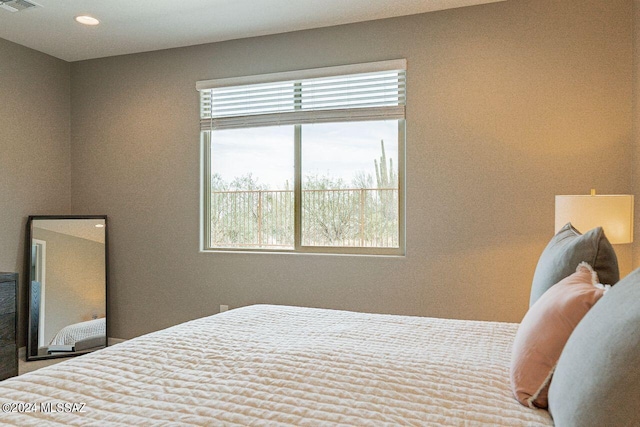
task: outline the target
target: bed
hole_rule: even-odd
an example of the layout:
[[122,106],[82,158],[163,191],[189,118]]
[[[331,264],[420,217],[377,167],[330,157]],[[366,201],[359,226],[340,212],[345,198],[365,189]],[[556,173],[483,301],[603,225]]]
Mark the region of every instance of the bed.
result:
[[[255,305],[192,321],[150,334],[11,379],[0,383],[0,402],[18,411],[16,403],[34,404],[35,412],[1,414],[0,423],[23,426],[38,426],[47,421],[65,425],[273,425],[306,426],[344,425],[357,426],[395,425],[412,426],[439,425],[535,426],[554,425],[547,411],[525,408],[513,399],[509,386],[510,347],[517,328],[517,324],[398,316],[282,306]],[[50,401],[64,412],[41,412]]]
[[73,345],[78,341],[84,340],[96,337],[101,337],[103,340],[106,335],[106,318],[103,317],[66,326],[59,331],[52,339],[49,345]]

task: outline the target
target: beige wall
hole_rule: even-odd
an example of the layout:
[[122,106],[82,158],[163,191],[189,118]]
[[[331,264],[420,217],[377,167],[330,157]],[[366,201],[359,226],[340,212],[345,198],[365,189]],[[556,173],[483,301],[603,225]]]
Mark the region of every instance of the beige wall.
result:
[[70,160],[70,65],[63,61],[4,40],[0,38],[0,271],[18,272],[20,276],[19,302],[20,307],[18,340],[24,344],[27,300],[26,288],[24,284],[23,260],[26,220],[28,215],[63,214],[69,212],[71,207]]
[[[527,308],[530,282],[537,258],[553,231],[554,194],[632,191],[632,0],[513,0],[507,2],[385,20],[155,52],[72,63],[72,195],[74,212],[110,215],[111,326],[114,336],[127,338],[217,311],[219,303],[240,306],[255,303],[271,303],[417,315],[519,321]],[[392,59],[408,59],[407,151],[407,257],[394,258],[312,255],[198,253],[199,158],[198,95],[193,86],[199,80]]]
[[34,227],[33,232],[33,238],[46,241],[45,325],[44,338],[45,346],[65,326],[97,318],[105,317],[105,245],[102,243],[52,231]]
[[632,168],[633,192],[635,195],[635,219],[633,251],[633,265],[636,267],[640,266],[640,164],[639,166],[640,158],[640,0],[633,0],[634,29],[633,74],[633,132],[634,138],[633,145]]

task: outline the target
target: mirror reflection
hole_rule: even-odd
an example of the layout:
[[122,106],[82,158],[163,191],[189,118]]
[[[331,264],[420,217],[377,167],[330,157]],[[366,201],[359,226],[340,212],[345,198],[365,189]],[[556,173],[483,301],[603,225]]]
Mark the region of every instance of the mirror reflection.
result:
[[107,346],[106,325],[106,216],[96,217],[30,217],[30,258],[29,267],[30,291],[28,359],[66,356],[95,350]]

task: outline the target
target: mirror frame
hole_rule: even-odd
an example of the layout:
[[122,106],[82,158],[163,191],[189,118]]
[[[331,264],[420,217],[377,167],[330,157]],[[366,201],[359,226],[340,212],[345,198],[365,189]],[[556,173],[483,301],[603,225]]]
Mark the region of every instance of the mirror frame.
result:
[[[26,360],[31,361],[62,358],[76,356],[96,351],[96,349],[91,349],[72,352],[62,354],[42,355],[37,355],[38,347],[35,348],[36,354],[32,356],[32,340],[34,337],[32,333],[33,308],[31,303],[33,295],[31,271],[32,255],[32,232],[34,220],[41,220],[88,219],[86,220],[97,219],[104,220],[105,225],[104,229],[105,237],[105,347],[109,346],[109,327],[108,323],[109,307],[109,286],[108,227],[107,215],[34,215],[28,217],[26,235],[25,249],[24,268],[28,296],[27,303],[27,329]],[[37,334],[35,337],[37,341]]]

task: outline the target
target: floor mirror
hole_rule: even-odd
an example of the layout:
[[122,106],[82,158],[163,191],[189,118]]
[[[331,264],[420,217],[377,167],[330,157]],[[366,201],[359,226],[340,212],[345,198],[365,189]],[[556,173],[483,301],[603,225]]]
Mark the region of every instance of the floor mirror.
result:
[[29,285],[27,361],[72,356],[93,351],[107,346],[107,292],[108,276],[107,253],[107,216],[30,216],[27,223],[26,270]]

